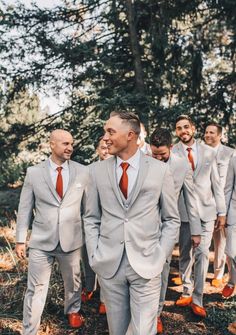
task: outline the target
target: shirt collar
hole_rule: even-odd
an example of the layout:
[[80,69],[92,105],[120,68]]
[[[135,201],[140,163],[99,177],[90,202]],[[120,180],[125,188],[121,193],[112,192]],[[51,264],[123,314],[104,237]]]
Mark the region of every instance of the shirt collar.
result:
[[[140,149],[138,149],[134,155],[127,160],[125,162],[130,163],[128,164],[135,169],[138,169],[139,168],[140,154]],[[117,156],[117,167],[119,167],[122,162],[124,162],[120,157]]]
[[219,146],[220,148],[220,143],[216,146],[211,148],[216,152],[218,152]]
[[[59,167],[59,165],[58,165],[52,161],[51,157],[50,156],[49,160],[51,168],[56,171],[57,167]],[[68,163],[68,161],[66,161],[61,165],[60,165],[63,169],[67,170],[69,168]]]
[[195,142],[194,140],[194,144],[193,142],[192,146],[189,146],[185,145],[182,141],[181,143],[184,149],[185,152],[187,150],[187,148],[191,148],[195,153],[197,150],[196,140]]

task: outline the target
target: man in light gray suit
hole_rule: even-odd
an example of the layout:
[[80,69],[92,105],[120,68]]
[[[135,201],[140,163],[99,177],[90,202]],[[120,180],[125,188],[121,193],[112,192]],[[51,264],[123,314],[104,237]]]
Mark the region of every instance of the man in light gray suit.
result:
[[[140,131],[140,119],[132,112],[112,112],[104,128],[105,132],[104,139],[108,146],[109,151],[114,157],[91,165],[91,175],[86,202],[86,212],[84,218],[87,250],[91,266],[98,275],[99,281],[103,291],[107,311],[108,323],[110,335],[152,335],[156,334],[158,304],[161,280],[160,275],[167,258],[174,246],[180,223],[177,206],[177,198],[175,193],[173,179],[169,171],[168,165],[143,154],[138,148],[137,142]],[[160,233],[160,224],[163,228]]]
[[233,295],[236,283],[236,242],[235,244],[236,238],[236,158],[234,155],[230,160],[228,170],[226,182],[225,187],[225,193],[227,213],[227,217],[226,240],[226,247],[225,251],[227,256],[227,260],[229,271],[229,277],[228,282],[223,289],[222,296],[227,298]]
[[[201,223],[197,209],[197,203],[194,190],[193,177],[193,172],[185,158],[175,155],[171,153],[172,141],[171,133],[167,129],[161,128],[157,128],[152,134],[150,138],[150,142],[153,158],[158,159],[168,164],[171,172],[173,176],[176,193],[178,199],[182,197],[185,203],[187,212],[188,220],[190,227],[191,237],[193,248],[196,248],[200,244],[201,236]],[[171,252],[164,266],[161,276],[162,280],[158,316],[157,333],[163,333],[163,326],[161,318],[161,313],[163,309],[168,285],[168,280],[170,269],[170,264],[172,256]],[[179,239],[179,233],[176,237],[177,242]]]
[[81,303],[81,283],[80,268],[81,250],[84,240],[81,214],[83,210],[82,205],[85,190],[88,180],[88,169],[81,165],[70,160],[73,149],[73,138],[69,132],[59,129],[52,132],[50,138],[50,145],[52,153],[49,159],[35,166],[28,168],[21,194],[17,218],[16,239],[16,252],[19,258],[26,258],[26,243],[27,233],[31,220],[33,209],[35,209],[35,216],[32,225],[32,230],[29,243],[29,260],[27,289],[24,300],[23,321],[23,335],[36,335],[38,331],[42,314],[46,299],[52,267],[55,259],[58,261],[64,282],[65,296],[65,304],[64,311],[68,316],[69,325],[74,328],[80,328],[84,323],[83,318],[79,312]]
[[[180,271],[183,283],[183,295],[175,302],[179,306],[191,305],[192,310],[197,316],[206,317],[206,311],[203,305],[203,297],[204,285],[207,273],[209,261],[209,249],[214,229],[218,230],[223,228],[225,224],[225,217],[226,211],[223,191],[218,173],[214,150],[203,144],[199,143],[194,140],[195,127],[191,119],[186,115],[180,115],[176,121],[176,134],[181,141],[173,147],[172,152],[186,159],[189,163],[193,171],[193,176],[195,193],[197,200],[197,208],[201,219],[202,229],[201,244],[193,251],[191,241],[190,227],[186,217],[184,220],[185,205],[183,200],[179,205],[181,220],[180,237],[179,241],[180,249]],[[194,283],[192,277],[192,267],[194,261]]]
[[[214,122],[210,122],[207,126],[205,130],[204,139],[206,144],[213,148],[216,153],[216,161],[221,183],[224,189],[228,167],[230,158],[235,154],[235,150],[225,145],[221,144],[222,134],[223,129],[220,125]],[[215,256],[214,257],[214,277],[211,283],[213,286],[218,287],[223,284],[223,278],[225,267],[226,258],[225,251],[226,240],[225,229],[220,229],[222,230],[214,231],[213,235]]]

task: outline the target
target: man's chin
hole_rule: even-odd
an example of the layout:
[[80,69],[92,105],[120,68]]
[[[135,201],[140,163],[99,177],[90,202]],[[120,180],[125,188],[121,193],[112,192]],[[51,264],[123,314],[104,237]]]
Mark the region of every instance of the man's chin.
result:
[[187,144],[191,142],[192,138],[192,137],[188,138],[181,138],[181,140],[184,144],[188,145]]

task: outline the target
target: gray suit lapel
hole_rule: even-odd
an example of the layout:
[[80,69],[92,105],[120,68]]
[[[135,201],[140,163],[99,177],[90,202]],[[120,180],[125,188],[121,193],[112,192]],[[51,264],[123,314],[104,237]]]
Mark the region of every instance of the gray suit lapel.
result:
[[50,175],[49,164],[50,164],[49,161],[50,160],[46,160],[42,165],[43,173],[44,178],[48,186],[56,200],[60,202],[60,198],[56,191],[55,187],[54,186]]
[[196,141],[197,155],[198,160],[196,168],[194,171],[194,177],[196,177],[200,170],[202,165],[203,153],[201,145],[197,142]]
[[140,190],[147,175],[149,164],[148,157],[141,152],[140,158],[140,162],[139,171],[136,182],[135,181],[134,189],[132,193],[131,201],[130,202],[130,206],[133,204],[137,197],[140,192]]
[[72,161],[68,161],[69,173],[69,181],[67,189],[62,200],[70,193],[70,190],[72,185],[75,180],[76,176],[76,170],[72,163],[70,162]]
[[185,154],[183,145],[182,145],[180,141],[177,145],[177,148],[180,156],[186,158],[186,154]]
[[110,179],[111,185],[116,196],[118,200],[122,206],[123,208],[124,206],[122,199],[121,193],[118,187],[119,187],[117,183],[116,172],[116,158],[114,157],[107,160],[108,175]]

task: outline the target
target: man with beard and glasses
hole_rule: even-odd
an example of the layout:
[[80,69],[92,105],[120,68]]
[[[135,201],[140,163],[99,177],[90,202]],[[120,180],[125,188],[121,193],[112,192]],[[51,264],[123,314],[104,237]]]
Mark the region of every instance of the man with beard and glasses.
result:
[[[224,189],[226,179],[229,162],[231,157],[235,154],[235,150],[221,143],[223,128],[218,124],[214,122],[210,122],[206,127],[204,135],[204,139],[206,144],[213,148],[216,153],[216,158],[218,170],[222,186]],[[223,283],[223,278],[225,267],[226,257],[225,253],[226,239],[225,229],[221,229],[213,232],[214,250],[215,253],[214,258],[214,277],[211,283],[213,287],[220,287]]]
[[81,252],[84,241],[84,236],[82,218],[84,207],[84,195],[89,176],[88,170],[85,166],[70,160],[73,149],[73,138],[69,132],[61,129],[55,129],[50,136],[51,156],[45,161],[37,165],[28,168],[21,194],[17,218],[16,233],[16,254],[21,259],[26,258],[26,244],[27,234],[33,213],[35,211],[29,243],[29,259],[27,289],[25,293],[23,315],[23,335],[37,335],[42,314],[46,300],[53,263],[57,260],[63,277],[65,296],[64,312],[67,316],[69,325],[73,328],[79,328],[84,325],[84,319],[80,313],[81,301],[81,275],[80,266]]
[[104,161],[93,164],[90,171],[91,175],[86,200],[86,212],[84,217],[85,227],[86,243],[90,265],[97,274],[104,296],[110,335],[134,335],[141,334],[156,335],[157,316],[162,270],[168,256],[173,249],[180,224],[177,206],[177,198],[175,192],[173,180],[168,165],[144,154],[138,147],[137,141],[140,131],[140,122],[135,113],[125,112],[112,112],[104,127],[105,133],[104,140],[107,144],[109,152],[113,157]]
[[[175,126],[177,136],[180,140],[173,148],[172,152],[180,157],[184,157],[189,163],[193,171],[193,176],[195,193],[197,200],[197,207],[201,221],[202,229],[201,242],[199,246],[193,251],[190,228],[187,215],[185,216],[186,210],[184,201],[181,202],[179,207],[181,219],[180,236],[179,240],[180,252],[179,268],[181,277],[183,284],[183,292],[180,298],[176,302],[176,306],[186,306],[190,305],[194,314],[202,317],[206,317],[206,311],[203,305],[203,297],[204,285],[207,273],[209,261],[209,249],[214,230],[219,230],[224,228],[226,211],[223,188],[222,188],[216,162],[216,153],[205,145],[197,142],[194,138],[195,130],[195,125],[189,116],[185,115],[180,115],[176,120]],[[192,268],[194,264],[194,279],[192,276]]]
[[[185,158],[175,155],[171,152],[172,146],[172,140],[171,133],[167,129],[161,128],[157,128],[152,134],[150,138],[150,142],[152,153],[152,157],[162,161],[169,165],[174,181],[175,188],[178,200],[181,196],[186,206],[189,224],[190,226],[191,236],[193,248],[195,248],[199,245],[201,238],[201,222],[198,214],[196,201],[193,182],[193,172]],[[168,283],[168,278],[170,270],[170,265],[172,253],[171,252],[164,266],[161,276],[162,282],[161,287],[158,316],[157,333],[163,333],[163,326],[161,318],[161,312],[163,310]],[[176,237],[176,243],[179,238],[179,231]]]

